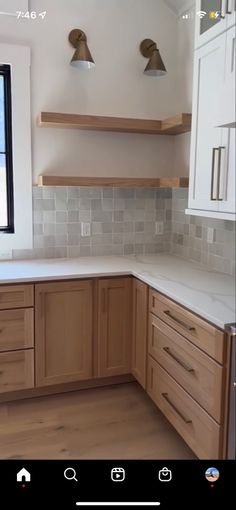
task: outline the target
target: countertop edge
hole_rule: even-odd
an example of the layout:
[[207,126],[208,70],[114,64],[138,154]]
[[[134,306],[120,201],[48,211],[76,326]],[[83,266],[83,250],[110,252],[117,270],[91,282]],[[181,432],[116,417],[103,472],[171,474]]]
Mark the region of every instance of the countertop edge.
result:
[[219,321],[214,317],[203,311],[197,307],[186,302],[186,300],[175,294],[170,292],[161,286],[156,284],[147,277],[134,270],[130,269],[131,270],[108,271],[94,272],[82,273],[84,274],[74,273],[65,275],[43,276],[39,276],[20,278],[15,278],[9,279],[3,280],[5,281],[0,280],[0,285],[10,285],[26,283],[26,284],[31,283],[55,281],[73,280],[78,279],[111,277],[128,276],[132,276],[136,278],[145,283],[155,290],[165,295],[169,298],[175,301],[186,308],[186,309],[211,323],[213,325],[224,331],[226,324]]

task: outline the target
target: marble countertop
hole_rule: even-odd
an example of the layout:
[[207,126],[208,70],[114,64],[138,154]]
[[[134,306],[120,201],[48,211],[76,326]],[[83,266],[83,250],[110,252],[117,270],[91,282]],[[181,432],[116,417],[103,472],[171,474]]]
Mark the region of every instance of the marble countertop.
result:
[[217,326],[223,329],[226,323],[235,322],[235,285],[234,278],[205,268],[197,264],[170,254],[158,254],[154,255],[117,257],[110,256],[88,257],[73,259],[50,259],[0,262],[0,284],[11,284],[25,282],[35,282],[39,281],[71,279],[91,277],[133,275],[157,290],[168,296]]

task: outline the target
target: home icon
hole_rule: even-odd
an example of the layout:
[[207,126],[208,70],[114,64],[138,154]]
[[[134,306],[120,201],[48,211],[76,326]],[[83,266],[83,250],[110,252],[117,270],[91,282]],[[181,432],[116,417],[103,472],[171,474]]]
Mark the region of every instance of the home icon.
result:
[[22,468],[17,474],[17,482],[30,482],[31,480],[31,474],[24,468]]

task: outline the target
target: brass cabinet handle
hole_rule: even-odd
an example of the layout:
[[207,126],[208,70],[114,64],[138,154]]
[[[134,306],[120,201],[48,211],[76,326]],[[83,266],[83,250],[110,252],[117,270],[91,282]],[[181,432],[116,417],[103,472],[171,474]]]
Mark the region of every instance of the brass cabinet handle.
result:
[[221,146],[217,149],[219,150],[218,167],[217,184],[217,200],[219,201],[223,201],[223,198],[220,197],[220,183],[221,173],[222,155],[222,150],[225,150],[226,148],[225,146]]
[[186,364],[185,362],[180,359],[171,351],[169,347],[163,347],[163,350],[172,358],[182,367],[188,372],[194,372],[194,369]]
[[168,397],[168,393],[161,393],[162,396],[174,410],[178,415],[184,422],[186,424],[191,424],[192,422],[192,420],[187,419],[179,410]]
[[190,326],[188,325],[180,319],[179,319],[172,315],[170,311],[169,310],[165,310],[164,313],[166,315],[173,320],[179,324],[185,329],[189,331],[195,331],[195,327]]
[[214,197],[214,184],[215,166],[215,162],[216,152],[220,151],[219,150],[219,147],[214,147],[212,150],[212,160],[211,177],[211,201],[216,200],[217,200],[217,197]]

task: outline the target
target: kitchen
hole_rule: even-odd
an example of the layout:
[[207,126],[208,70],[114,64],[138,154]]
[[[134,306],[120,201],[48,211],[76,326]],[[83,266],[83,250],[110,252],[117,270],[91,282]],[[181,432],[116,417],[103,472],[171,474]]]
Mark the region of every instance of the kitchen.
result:
[[72,0],[58,4],[57,0],[13,0],[10,13],[7,1],[0,0],[0,416],[0,459],[235,459],[235,328],[235,166],[235,9],[232,1],[128,0],[124,3],[114,0]]

